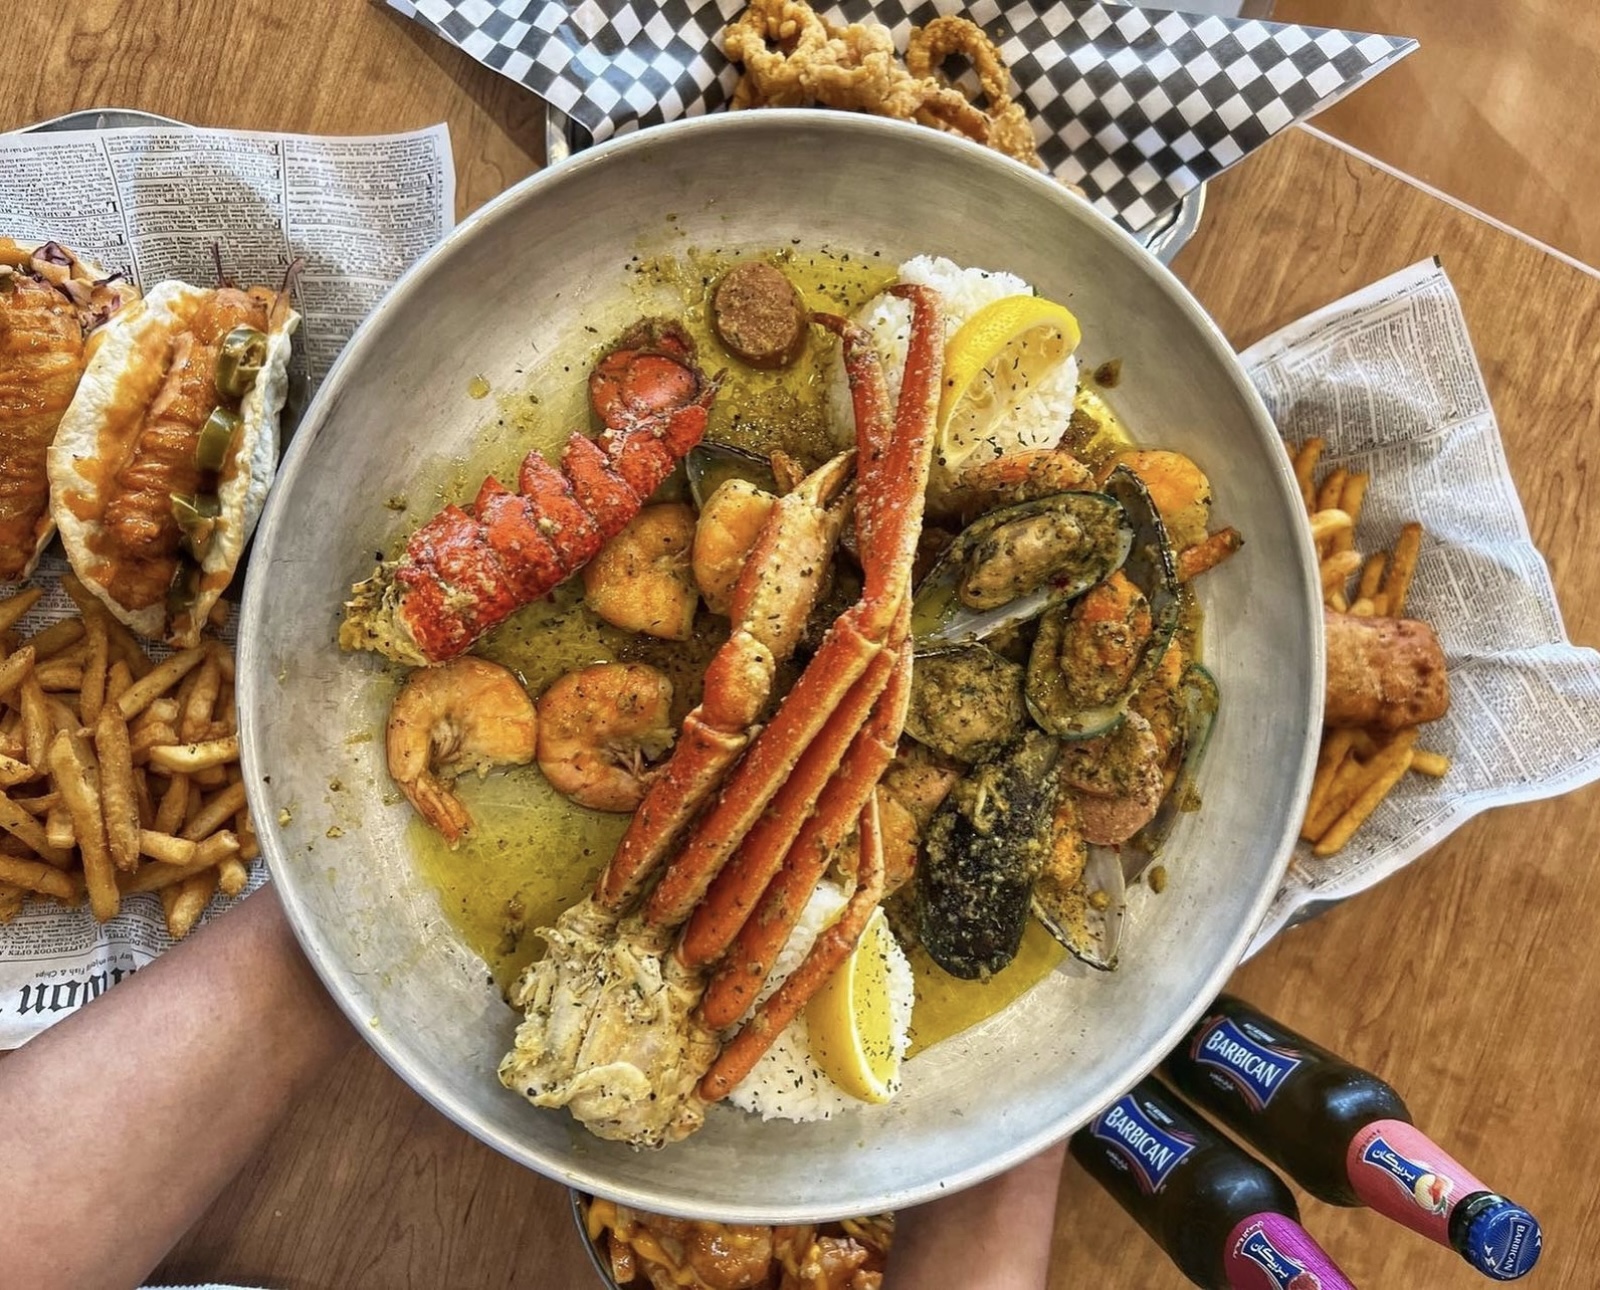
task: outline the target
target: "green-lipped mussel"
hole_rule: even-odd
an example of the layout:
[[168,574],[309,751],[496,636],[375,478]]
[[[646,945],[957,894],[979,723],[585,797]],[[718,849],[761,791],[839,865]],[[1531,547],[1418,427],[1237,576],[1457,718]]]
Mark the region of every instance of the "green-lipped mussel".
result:
[[991,511],[961,531],[917,588],[912,614],[912,629],[919,655],[979,641],[1037,617],[1052,605],[1073,599],[1104,580],[1127,560],[1137,531],[1119,498],[1098,492],[1063,492]]

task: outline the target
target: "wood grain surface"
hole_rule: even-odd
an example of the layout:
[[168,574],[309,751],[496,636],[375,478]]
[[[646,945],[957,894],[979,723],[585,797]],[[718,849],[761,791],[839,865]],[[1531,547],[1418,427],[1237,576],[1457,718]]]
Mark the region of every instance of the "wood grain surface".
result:
[[1274,19],[1412,36],[1421,49],[1316,119],[1330,133],[1477,208],[1592,265],[1600,267],[1600,154],[1594,128],[1600,109],[1600,5],[1581,0],[1360,0],[1275,0]]
[[[1600,1259],[1600,1195],[1589,1180],[1595,1101],[1586,1081],[1600,1054],[1592,1002],[1600,992],[1600,891],[1591,858],[1600,852],[1600,791],[1591,790],[1477,819],[1401,876],[1283,938],[1240,972],[1234,986],[1293,1025],[1385,1075],[1404,1092],[1417,1119],[1487,1180],[1532,1207],[1545,1221],[1548,1253],[1533,1285],[1591,1288]],[[1600,281],[1375,169],[1319,137],[1295,131],[1214,184],[1204,227],[1178,267],[1233,341],[1241,346],[1317,306],[1426,255],[1441,254],[1461,293],[1536,541],[1549,558],[1573,639],[1600,641],[1600,567],[1590,481],[1600,360]],[[9,48],[30,53],[0,62],[0,128],[91,106],[135,106],[207,125],[364,134],[449,122],[464,212],[537,167],[542,117],[536,101],[381,7],[282,0],[192,6],[175,0],[80,0],[60,6],[20,5],[8,16]],[[171,1282],[226,1280],[284,1290],[516,1287],[584,1290],[588,1274],[568,1219],[564,1190],[481,1147],[415,1097],[364,1047],[345,1062],[173,1252],[157,1275]],[[1052,1290],[1175,1290],[1186,1283],[1105,1196],[1069,1165],[1056,1226]],[[1306,1203],[1306,1222],[1361,1286],[1448,1289],[1484,1284],[1456,1257],[1370,1214]]]

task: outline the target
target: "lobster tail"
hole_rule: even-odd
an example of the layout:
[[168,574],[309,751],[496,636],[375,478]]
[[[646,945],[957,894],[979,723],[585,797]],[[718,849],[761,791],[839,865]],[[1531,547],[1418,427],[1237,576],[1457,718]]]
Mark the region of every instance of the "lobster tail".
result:
[[647,318],[632,326],[595,367],[589,382],[591,404],[606,426],[598,442],[575,432],[566,443],[559,469],[534,451],[522,463],[515,493],[492,477],[485,479],[471,508],[449,505],[414,533],[400,559],[355,588],[339,638],[345,649],[370,648],[407,663],[440,663],[458,655],[524,605],[548,593],[588,562],[606,541],[622,530],[703,434],[717,383],[705,379],[695,363],[693,341],[677,322]]

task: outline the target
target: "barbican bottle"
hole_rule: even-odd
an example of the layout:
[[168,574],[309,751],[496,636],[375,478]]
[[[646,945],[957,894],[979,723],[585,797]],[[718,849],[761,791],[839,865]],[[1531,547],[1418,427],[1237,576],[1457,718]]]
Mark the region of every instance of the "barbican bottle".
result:
[[1207,1290],[1354,1290],[1349,1281],[1298,1223],[1298,1210],[1292,1193],[1273,1171],[1207,1125],[1158,1082],[1147,1078],[1072,1137],[1069,1151],[1162,1248],[1190,1280]]
[[1308,1040],[1236,998],[1221,996],[1164,1062],[1163,1073],[1193,1102],[1236,1130],[1314,1196],[1335,1205],[1369,1207],[1459,1253],[1474,1268],[1495,1280],[1514,1280],[1528,1273],[1539,1257],[1543,1237],[1531,1213],[1489,1189],[1417,1129],[1403,1100],[1387,1083]]

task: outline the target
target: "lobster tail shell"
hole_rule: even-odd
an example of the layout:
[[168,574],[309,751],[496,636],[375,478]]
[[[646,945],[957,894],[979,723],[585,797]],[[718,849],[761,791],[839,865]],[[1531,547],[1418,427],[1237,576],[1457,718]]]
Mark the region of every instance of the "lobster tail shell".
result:
[[718,383],[706,380],[695,364],[693,342],[677,322],[646,318],[630,328],[590,375],[590,399],[606,427],[598,442],[575,432],[566,443],[559,469],[534,451],[521,464],[516,493],[492,477],[485,479],[470,509],[449,505],[414,533],[401,558],[355,589],[339,639],[346,648],[371,648],[405,662],[439,663],[454,658],[524,605],[548,593],[591,559],[604,543],[623,529],[703,434]]

